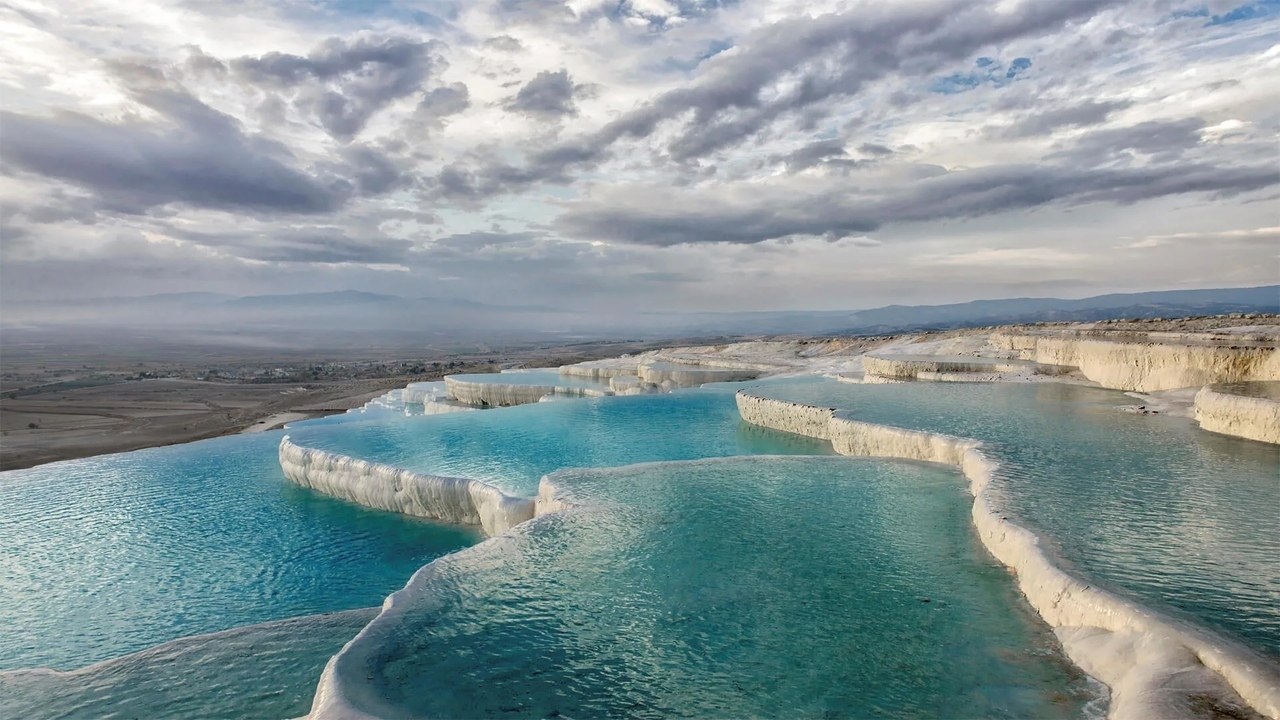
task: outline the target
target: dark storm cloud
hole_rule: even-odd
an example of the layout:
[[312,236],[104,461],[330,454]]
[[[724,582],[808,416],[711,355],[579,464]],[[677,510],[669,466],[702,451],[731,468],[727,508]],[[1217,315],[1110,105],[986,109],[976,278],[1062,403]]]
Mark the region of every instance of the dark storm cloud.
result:
[[549,120],[578,114],[573,100],[577,89],[566,70],[562,70],[555,72],[542,71],[522,87],[508,104],[508,109]]
[[293,159],[281,145],[245,135],[238,122],[177,89],[152,88],[135,91],[134,98],[160,113],[167,122],[126,121],[116,124],[78,113],[60,112],[45,118],[0,110],[0,124],[4,129],[0,150],[5,165],[86,188],[118,211],[139,212],[172,202],[198,207],[254,212],[320,213],[336,209],[347,197],[342,187],[313,176],[294,166]]
[[778,192],[768,196],[752,195],[752,202],[724,198],[710,192],[677,195],[648,189],[614,195],[608,203],[587,201],[577,203],[556,221],[557,228],[568,236],[658,246],[704,243],[750,244],[796,236],[818,236],[833,239],[871,232],[889,223],[964,219],[1055,204],[1069,205],[1096,202],[1129,203],[1147,199],[1190,192],[1212,192],[1224,197],[1280,183],[1280,174],[1266,166],[1228,168],[1205,165],[1180,165],[1091,171],[1059,165],[1015,165],[946,173],[870,197],[838,188],[821,192]]
[[422,41],[401,37],[364,36],[349,40],[331,37],[306,56],[275,52],[256,57],[243,57],[231,61],[230,66],[240,78],[253,84],[283,92],[291,96],[293,105],[301,112],[311,115],[333,137],[346,141],[359,133],[374,115],[394,101],[417,93],[440,63],[437,52],[443,46],[435,41]]
[[1132,101],[1087,101],[1080,104],[1032,113],[1021,118],[1010,126],[988,131],[993,137],[1014,139],[1046,135],[1057,129],[1090,126],[1102,123],[1113,113],[1132,105]]

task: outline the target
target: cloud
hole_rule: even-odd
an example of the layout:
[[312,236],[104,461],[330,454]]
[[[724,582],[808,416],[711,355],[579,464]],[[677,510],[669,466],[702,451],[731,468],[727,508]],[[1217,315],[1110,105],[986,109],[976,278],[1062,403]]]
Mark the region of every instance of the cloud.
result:
[[1132,101],[1122,100],[1105,101],[1087,100],[1076,104],[1035,112],[1025,115],[1010,125],[988,130],[994,137],[1014,139],[1046,135],[1063,128],[1075,128],[1096,125],[1104,122],[1112,114],[1132,105]]
[[460,82],[433,89],[424,95],[417,108],[418,116],[428,123],[437,127],[443,124],[444,118],[464,112],[470,105],[470,95],[466,85]]
[[498,35],[486,39],[483,44],[485,48],[506,53],[516,53],[524,50],[524,46],[518,39],[509,35]]
[[403,262],[412,243],[406,240],[386,237],[353,238],[341,228],[329,226],[298,226],[253,233],[234,232],[175,232],[176,236],[183,241],[238,258],[269,262],[331,264],[337,263],[378,264],[397,264]]
[[181,91],[157,89],[137,92],[135,97],[161,114],[162,121],[109,122],[78,113],[64,111],[43,117],[0,110],[0,125],[4,126],[3,163],[17,169],[70,183],[90,191],[117,211],[135,213],[170,203],[247,212],[321,213],[341,207],[349,195],[342,186],[316,176],[301,168],[285,149],[269,141],[246,134],[236,120],[215,111]]
[[561,70],[556,72],[541,72],[522,87],[508,104],[508,109],[544,119],[557,119],[578,114],[573,99],[578,88],[572,81],[567,71]]
[[1167,246],[1172,243],[1185,243],[1210,244],[1227,242],[1260,244],[1280,248],[1280,226],[1271,226],[1249,229],[1231,230],[1212,232],[1188,232],[1148,235],[1119,246],[1122,249],[1152,249]]
[[329,38],[305,56],[273,52],[254,57],[240,57],[229,62],[230,67],[243,81],[281,92],[292,99],[293,106],[300,112],[311,117],[333,137],[346,141],[357,135],[374,115],[394,101],[416,93],[442,62],[437,55],[443,46],[438,41],[423,41],[405,37],[366,35],[351,39]]
[[530,155],[523,169],[500,163],[478,171],[489,180],[480,184],[492,193],[517,191],[533,183],[562,179],[571,168],[601,162],[615,143],[626,138],[641,139],[653,135],[664,122],[679,125],[664,150],[673,161],[697,160],[747,140],[780,119],[822,106],[832,99],[853,96],[875,81],[905,70],[920,72],[945,64],[990,44],[1048,32],[1072,21],[1085,19],[1109,3],[1105,0],[1078,0],[1067,3],[1020,2],[1007,9],[965,3],[901,4],[812,17],[793,17],[765,26],[737,43],[733,53],[721,53],[702,65],[706,69],[693,83],[668,91],[592,132]]
[[1201,132],[1205,123],[1197,117],[1175,120],[1148,121],[1134,125],[1093,130],[1072,141],[1050,157],[1087,165],[1104,164],[1135,155],[1146,155],[1158,160],[1170,160],[1178,158],[1201,142]]
[[868,233],[892,223],[956,220],[1037,208],[1049,205],[1075,205],[1100,202],[1127,203],[1181,193],[1210,192],[1228,196],[1280,184],[1280,176],[1269,166],[1230,168],[1202,165],[1087,170],[1059,165],[1009,165],[946,173],[878,192],[860,192],[857,188],[833,187],[816,194],[804,187],[776,188],[767,197],[751,192],[687,193],[656,187],[612,189],[589,201],[572,202],[556,222],[556,228],[570,237],[660,246],[707,243],[751,244],[796,236],[814,236],[832,239]]
[[[83,5],[71,22],[41,7],[1,15],[0,81],[6,89],[0,141],[0,188],[5,282],[33,292],[53,292],[27,275],[74,294],[89,286],[141,292],[187,286],[163,278],[165,266],[207,289],[358,289],[412,294],[446,274],[456,293],[626,310],[637,305],[688,308],[870,302],[886,292],[926,302],[1051,282],[1094,287],[1252,281],[1275,268],[1269,238],[1228,234],[1275,225],[1274,125],[1280,55],[1270,42],[1280,18],[1237,11],[1243,0],[1211,0],[1199,17],[1172,18],[1170,2],[977,0],[808,5],[664,0],[494,0],[438,5],[431,17],[398,0],[340,9],[331,4],[182,3],[148,14],[117,4]],[[1110,268],[1104,258],[1124,244],[1142,244],[1142,274]],[[1063,274],[1045,249],[1094,257]],[[974,79],[965,93],[929,92],[936,79]],[[1027,262],[1014,284],[1000,263]],[[911,258],[937,258],[938,271]]]
[[843,140],[838,138],[814,141],[789,153],[780,155],[774,155],[770,158],[772,162],[785,164],[788,171],[794,173],[819,165],[823,165],[835,162],[849,163]]
[[944,255],[926,255],[916,258],[916,262],[927,265],[945,266],[1000,267],[1031,268],[1047,266],[1066,266],[1088,264],[1091,256],[1087,254],[1069,252],[1054,248],[1034,247],[1032,248],[989,248]]

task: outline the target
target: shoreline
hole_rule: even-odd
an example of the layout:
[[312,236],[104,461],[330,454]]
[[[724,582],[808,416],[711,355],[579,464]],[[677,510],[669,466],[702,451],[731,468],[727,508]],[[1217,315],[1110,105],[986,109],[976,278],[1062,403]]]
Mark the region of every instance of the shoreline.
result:
[[[49,442],[12,449],[11,440],[19,438],[7,432],[0,446],[5,451],[0,461],[0,472],[29,469],[53,463],[190,443],[214,438],[276,430],[289,423],[344,413],[409,382],[403,378],[386,378],[360,383],[382,385],[378,389],[318,398],[311,394],[298,393],[297,403],[288,403],[272,412],[250,412],[256,408],[244,408],[229,418],[218,416],[222,409],[208,409],[196,416],[179,415],[169,422],[167,417],[129,417],[122,414],[102,415],[117,421],[110,427],[97,427],[82,431],[53,429],[46,435],[57,435]],[[60,412],[40,411],[45,415],[83,417],[72,407]],[[177,422],[189,423],[185,427]]]

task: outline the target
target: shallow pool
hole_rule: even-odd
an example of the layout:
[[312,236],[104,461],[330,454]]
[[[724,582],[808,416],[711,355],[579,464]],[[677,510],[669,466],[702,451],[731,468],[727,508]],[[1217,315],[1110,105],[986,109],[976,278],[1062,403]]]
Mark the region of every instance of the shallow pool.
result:
[[534,495],[541,475],[566,467],[606,467],[640,462],[754,454],[831,454],[828,443],[773,432],[741,423],[733,398],[734,385],[721,385],[671,394],[576,399],[429,417],[377,416],[366,421],[350,420],[333,424],[313,424],[290,431],[294,443],[423,472],[485,480],[514,495]]
[[572,471],[555,480],[592,510],[536,519],[499,539],[436,562],[399,599],[396,613],[377,620],[338,663],[343,693],[360,708],[381,716],[476,717],[1077,717],[1091,695],[1082,676],[1062,660],[1052,635],[1021,601],[1007,572],[983,551],[969,523],[963,478],[944,468],[864,459],[771,457],[660,464],[606,471]]
[[275,454],[281,433],[269,432],[59,463],[0,475],[0,669],[47,667],[70,669],[137,651],[175,638],[283,618],[376,605],[428,560],[477,542],[476,532],[354,506],[300,488],[284,480]]
[[1001,464],[997,477],[1013,511],[1049,540],[1066,562],[1078,567],[1086,576],[1128,596],[1233,636],[1272,656],[1280,656],[1280,449],[1276,446],[1204,432],[1185,418],[1119,412],[1116,406],[1133,405],[1133,399],[1119,392],[1064,384],[910,383],[873,386],[812,379],[755,385],[753,392],[775,398],[841,408],[855,419],[982,439]]

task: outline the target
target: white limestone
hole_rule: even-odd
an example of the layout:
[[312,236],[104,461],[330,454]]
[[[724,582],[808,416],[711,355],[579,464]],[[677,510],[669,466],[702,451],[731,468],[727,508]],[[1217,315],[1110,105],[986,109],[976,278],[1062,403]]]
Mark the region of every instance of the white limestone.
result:
[[[826,435],[840,454],[890,457],[947,464],[959,468],[969,481],[974,498],[972,517],[982,542],[993,555],[1015,573],[1020,588],[1032,606],[1055,630],[1071,660],[1111,688],[1110,717],[1120,720],[1131,718],[1190,718],[1199,715],[1192,707],[1197,697],[1208,697],[1224,707],[1245,704],[1272,718],[1280,718],[1280,668],[1246,648],[1191,627],[1178,624],[1132,602],[1078,580],[1057,567],[1034,534],[1006,518],[989,488],[995,465],[982,451],[978,440],[890,427],[848,419],[829,409],[758,397],[740,391],[737,395],[738,409],[745,422],[817,438]],[[822,417],[829,417],[827,430],[818,427]]]
[[1005,360],[977,357],[955,357],[916,355],[890,355],[877,352],[863,356],[863,366],[866,373],[880,378],[906,380],[956,381],[1029,380],[1035,375],[1054,376],[1067,374],[1071,368],[1055,365],[1047,365],[1021,360]]
[[1016,354],[1020,358],[1046,364],[1077,367],[1086,378],[1108,388],[1145,392],[1158,391],[1226,382],[1280,380],[1280,350],[1274,344],[1221,344],[1185,335],[1159,338],[1162,342],[1151,342],[1153,334],[1138,335],[1134,340],[1092,338],[1086,335],[1062,333],[1058,334],[1008,333],[997,332],[991,335],[991,346]]
[[570,397],[599,397],[608,395],[612,392],[603,389],[547,385],[535,385],[479,382],[462,380],[452,377],[446,377],[445,382],[449,398],[474,407],[505,407],[539,402],[543,397],[550,395],[558,395]]
[[453,523],[481,526],[487,535],[496,535],[534,516],[534,503],[531,499],[508,496],[497,488],[477,480],[429,475],[296,445],[286,435],[281,441],[279,449],[280,463],[286,477],[296,483],[334,497],[369,507]]
[[1196,394],[1194,402],[1194,417],[1202,428],[1209,431],[1280,445],[1280,401],[1272,398],[1250,396],[1234,392],[1229,386],[1211,385],[1203,388]]
[[423,415],[435,415],[479,410],[479,408],[454,400],[444,399],[430,399],[423,402]]

